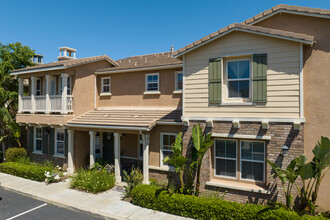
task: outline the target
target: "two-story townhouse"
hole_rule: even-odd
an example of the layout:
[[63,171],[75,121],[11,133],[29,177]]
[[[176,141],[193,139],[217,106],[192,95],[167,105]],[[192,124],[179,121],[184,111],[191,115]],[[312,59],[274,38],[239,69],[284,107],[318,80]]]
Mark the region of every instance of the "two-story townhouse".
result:
[[39,65],[18,70],[11,73],[19,78],[19,111],[16,119],[21,125],[28,126],[29,134],[28,148],[32,159],[41,160],[52,160],[67,167],[68,172],[74,172],[77,168],[91,165],[100,160],[115,165],[115,173],[117,182],[121,182],[121,169],[127,169],[134,165],[143,167],[144,182],[148,182],[149,177],[159,178],[163,173],[167,173],[172,169],[162,162],[164,157],[170,153],[170,146],[174,141],[178,132],[182,130],[181,114],[182,90],[182,62],[172,57],[172,52],[161,53],[130,57],[115,61],[107,56],[75,59],[74,49],[62,47],[59,61],[52,63]]
[[[206,191],[211,191],[216,189],[227,190],[226,199],[243,202],[265,202],[271,200],[284,200],[283,192],[279,188],[279,182],[271,178],[271,168],[266,162],[266,158],[284,167],[295,157],[304,153],[312,158],[312,150],[321,135],[330,136],[330,130],[328,125],[330,121],[329,100],[329,43],[327,39],[330,28],[330,11],[296,6],[279,5],[256,16],[240,24],[234,23],[176,51],[175,56],[183,61],[183,99],[184,145],[188,147],[193,125],[200,122],[207,132],[211,132],[214,139],[214,145],[206,154],[202,169],[202,188]],[[329,209],[329,205],[325,202],[329,197],[330,190],[323,184],[318,202],[321,208]]]

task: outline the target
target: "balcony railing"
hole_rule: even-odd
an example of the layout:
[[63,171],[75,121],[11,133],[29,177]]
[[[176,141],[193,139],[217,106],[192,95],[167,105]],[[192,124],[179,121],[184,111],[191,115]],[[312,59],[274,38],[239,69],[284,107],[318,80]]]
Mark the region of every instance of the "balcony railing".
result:
[[61,95],[50,95],[48,100],[47,101],[47,96],[34,96],[34,100],[33,101],[33,96],[22,96],[21,99],[21,103],[19,103],[19,107],[21,112],[38,112],[53,113],[51,112],[64,113],[73,112],[73,96],[68,94],[65,98]]

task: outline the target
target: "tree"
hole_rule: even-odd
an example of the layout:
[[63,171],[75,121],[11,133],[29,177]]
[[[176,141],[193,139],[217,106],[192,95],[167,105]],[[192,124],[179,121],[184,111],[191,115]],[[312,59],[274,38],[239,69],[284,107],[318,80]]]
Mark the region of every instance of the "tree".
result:
[[202,130],[199,123],[197,126],[195,124],[192,130],[193,147],[193,154],[196,159],[197,163],[197,175],[195,191],[195,195],[197,196],[199,195],[200,181],[200,175],[202,163],[203,158],[208,149],[213,145],[213,141],[211,138],[211,133],[207,134],[208,135],[203,135]]
[[10,75],[11,71],[33,65],[32,58],[34,54],[34,50],[31,49],[27,46],[22,45],[20,42],[14,43],[4,44],[0,43],[0,127],[0,139],[2,143],[3,157],[6,149],[3,139],[6,137],[13,137],[20,147],[19,136],[20,138],[20,130],[19,126],[15,122],[15,117],[17,109],[18,93],[18,83],[16,78]]

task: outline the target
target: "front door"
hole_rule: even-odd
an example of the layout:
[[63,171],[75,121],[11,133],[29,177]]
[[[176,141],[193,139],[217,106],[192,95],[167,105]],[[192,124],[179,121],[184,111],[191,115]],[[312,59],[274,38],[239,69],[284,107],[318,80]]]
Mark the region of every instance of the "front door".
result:
[[112,164],[113,166],[114,162],[114,137],[113,133],[105,132],[103,134],[103,160],[105,163]]

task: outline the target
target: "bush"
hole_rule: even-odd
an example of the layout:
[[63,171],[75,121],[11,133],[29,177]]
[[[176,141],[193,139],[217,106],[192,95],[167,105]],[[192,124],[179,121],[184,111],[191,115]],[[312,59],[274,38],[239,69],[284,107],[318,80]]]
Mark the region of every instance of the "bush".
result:
[[100,192],[105,191],[111,188],[115,185],[115,177],[111,174],[108,173],[105,169],[99,170],[91,170],[79,169],[76,174],[72,177],[72,180],[70,184],[70,188],[72,188],[89,192],[96,193]]
[[0,164],[0,172],[1,172],[29,179],[37,181],[44,181],[45,179],[44,173],[49,171],[51,170],[47,167],[39,166],[41,165],[24,164],[16,162],[7,162]]
[[284,208],[274,208],[261,205],[247,204],[241,204],[214,198],[197,197],[195,196],[171,193],[156,186],[144,185],[139,185],[132,190],[132,200],[133,204],[143,207],[165,212],[181,216],[197,219],[282,219],[280,220],[289,219],[324,219],[320,216],[307,216],[309,215],[299,216],[295,211],[290,211]]
[[125,171],[123,171],[123,179],[127,184],[127,186],[125,186],[125,196],[126,198],[131,197],[131,193],[132,191],[136,186],[141,184],[143,180],[143,177],[141,169],[139,167],[135,168],[134,169],[134,165],[129,173],[129,174]]
[[10,147],[12,148],[8,148],[5,153],[6,155],[6,161],[9,162],[15,162],[21,158],[23,157],[27,157],[27,153],[26,149],[25,149],[21,147]]

